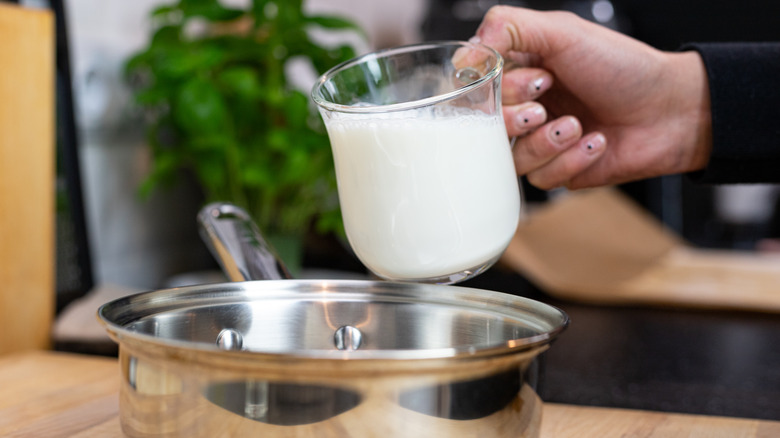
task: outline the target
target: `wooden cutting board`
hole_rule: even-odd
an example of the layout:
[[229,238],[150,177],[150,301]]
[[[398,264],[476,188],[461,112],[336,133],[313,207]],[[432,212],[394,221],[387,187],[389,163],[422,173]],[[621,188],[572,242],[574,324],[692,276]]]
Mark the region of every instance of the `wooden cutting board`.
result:
[[701,308],[734,309],[765,312],[780,312],[780,254],[767,254],[744,251],[714,251],[695,248],[674,234],[625,196],[610,187],[585,191],[567,193],[534,212],[520,225],[501,262],[524,275],[551,295],[565,300],[614,305],[653,305]]
[[[119,365],[114,359],[48,352],[27,352],[0,357],[0,436],[7,437],[119,438],[123,436],[119,422]],[[780,422],[718,417],[562,405],[545,403],[540,438],[772,438],[780,436]]]

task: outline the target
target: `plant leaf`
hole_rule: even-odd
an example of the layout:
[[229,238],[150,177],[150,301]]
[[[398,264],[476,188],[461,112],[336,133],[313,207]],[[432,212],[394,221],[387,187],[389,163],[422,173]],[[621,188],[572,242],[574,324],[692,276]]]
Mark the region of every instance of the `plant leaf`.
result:
[[226,168],[223,154],[210,152],[201,154],[193,159],[193,167],[201,184],[211,196],[224,192],[226,183]]
[[261,187],[273,184],[274,180],[272,175],[267,166],[261,163],[246,163],[242,170],[242,178],[247,186],[252,187]]
[[234,94],[240,99],[251,100],[259,98],[263,95],[263,89],[260,83],[256,70],[248,67],[231,67],[220,72],[217,79],[220,86]]
[[195,135],[212,134],[217,134],[226,130],[227,111],[222,96],[217,89],[211,82],[196,77],[191,79],[184,84],[175,97],[174,118],[177,124],[185,131]]
[[151,40],[150,47],[154,47],[163,45],[175,45],[181,41],[181,25],[177,24],[170,24],[159,27],[154,33]]

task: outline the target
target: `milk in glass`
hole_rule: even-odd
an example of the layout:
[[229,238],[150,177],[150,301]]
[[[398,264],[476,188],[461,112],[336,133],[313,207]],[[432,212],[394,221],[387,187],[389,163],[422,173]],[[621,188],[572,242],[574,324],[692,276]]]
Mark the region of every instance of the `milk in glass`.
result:
[[506,131],[502,118],[461,107],[455,116],[439,117],[429,109],[410,114],[368,114],[330,121],[327,126],[335,161],[342,213],[350,244],[363,263],[376,274],[389,279],[431,278],[474,268],[500,256],[513,236],[519,219],[521,198]]

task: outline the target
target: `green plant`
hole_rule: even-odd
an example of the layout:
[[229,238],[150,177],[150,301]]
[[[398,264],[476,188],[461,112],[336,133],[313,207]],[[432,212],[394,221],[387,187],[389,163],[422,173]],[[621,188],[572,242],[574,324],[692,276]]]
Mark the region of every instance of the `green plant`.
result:
[[284,68],[292,58],[307,59],[318,73],[355,56],[352,46],[323,47],[311,39],[307,31],[315,27],[333,31],[360,30],[354,23],[339,17],[306,15],[303,11],[303,0],[252,0],[243,8],[225,7],[216,0],[182,0],[156,9],[151,14],[153,33],[148,46],[128,60],[125,71],[135,88],[136,102],[146,109],[148,117],[148,141],[153,157],[152,170],[140,188],[142,194],[177,181],[184,169],[192,172],[208,200],[229,201],[246,208],[264,231],[301,236],[315,224],[317,231],[325,233],[339,230],[341,226],[331,152],[321,120],[306,93],[291,88]]

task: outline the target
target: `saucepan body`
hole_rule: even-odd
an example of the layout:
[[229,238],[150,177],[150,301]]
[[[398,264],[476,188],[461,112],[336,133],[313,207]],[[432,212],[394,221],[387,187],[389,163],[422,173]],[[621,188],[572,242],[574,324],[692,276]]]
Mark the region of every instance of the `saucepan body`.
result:
[[120,413],[123,432],[130,437],[395,437],[436,436],[459,437],[538,437],[542,405],[528,376],[535,360],[568,324],[568,316],[555,307],[510,294],[453,286],[347,280],[265,280],[210,284],[142,293],[110,302],[99,309],[99,318],[120,348]]

